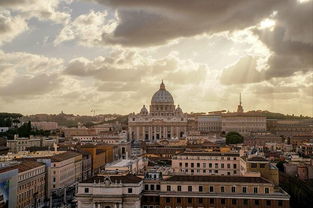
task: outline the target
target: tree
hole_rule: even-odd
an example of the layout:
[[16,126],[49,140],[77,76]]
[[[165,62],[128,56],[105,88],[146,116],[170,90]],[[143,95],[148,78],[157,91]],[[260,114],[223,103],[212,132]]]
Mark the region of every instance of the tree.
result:
[[244,140],[242,135],[241,135],[237,132],[228,132],[226,135],[226,144],[234,144],[243,143],[243,139]]

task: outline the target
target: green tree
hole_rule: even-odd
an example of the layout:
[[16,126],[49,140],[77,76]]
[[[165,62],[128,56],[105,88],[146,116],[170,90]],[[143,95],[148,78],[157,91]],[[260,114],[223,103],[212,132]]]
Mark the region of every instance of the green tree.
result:
[[226,144],[234,144],[243,143],[244,138],[243,138],[242,134],[241,136],[238,132],[228,132],[226,135]]

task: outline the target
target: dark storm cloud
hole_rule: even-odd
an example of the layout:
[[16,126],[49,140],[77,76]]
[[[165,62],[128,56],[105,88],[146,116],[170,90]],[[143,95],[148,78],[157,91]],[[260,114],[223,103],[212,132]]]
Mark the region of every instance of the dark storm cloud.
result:
[[223,0],[140,0],[93,0],[97,2],[117,9],[119,19],[119,23],[112,36],[103,33],[103,41],[106,42],[130,46],[143,46],[161,44],[173,39],[181,37],[187,37],[203,33],[211,34],[216,32],[238,30],[254,25],[264,18],[272,14],[274,10],[278,9],[281,4],[285,0],[264,0],[260,1],[240,0],[235,1]]

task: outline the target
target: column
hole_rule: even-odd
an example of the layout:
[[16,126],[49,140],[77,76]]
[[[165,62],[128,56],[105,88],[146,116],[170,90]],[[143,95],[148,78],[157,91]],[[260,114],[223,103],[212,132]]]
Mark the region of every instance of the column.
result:
[[173,127],[171,125],[170,130],[171,134],[170,132],[171,136],[172,138],[173,136]]
[[156,140],[156,126],[152,127],[154,128],[154,140]]
[[137,126],[136,129],[136,136],[135,134],[136,140],[139,140],[139,126]]
[[145,139],[145,126],[143,126],[142,129],[142,133],[143,137],[142,137],[144,141]]
[[151,127],[150,125],[148,128],[149,137],[149,141],[151,141],[151,136],[152,138],[151,131],[152,133]]

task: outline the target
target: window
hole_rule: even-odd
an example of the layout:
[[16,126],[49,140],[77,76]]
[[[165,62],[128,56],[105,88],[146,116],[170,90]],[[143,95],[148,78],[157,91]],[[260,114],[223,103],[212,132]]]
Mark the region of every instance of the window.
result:
[[255,200],[255,205],[259,205],[259,200]]
[[212,186],[210,186],[209,189],[210,192],[214,192],[214,187]]
[[192,198],[188,198],[188,202],[189,204],[192,203]]
[[146,184],[144,189],[147,190],[149,189],[149,186]]
[[210,204],[214,204],[214,199],[211,198],[210,200]]
[[203,186],[199,186],[199,192],[203,192]]
[[247,192],[247,188],[245,187],[243,187],[242,190],[243,193],[246,193]]
[[269,194],[267,193],[269,193],[269,188],[265,188],[265,193]]
[[222,163],[221,166],[221,168],[224,168],[224,163]]
[[231,190],[234,194],[236,191],[236,187],[232,187]]
[[236,169],[237,167],[237,165],[235,164],[233,164],[233,168]]
[[209,168],[212,168],[212,163],[209,163]]
[[225,189],[222,185],[221,190],[222,193],[223,191],[224,193]]
[[188,167],[188,163],[185,163],[185,167]]
[[179,166],[182,167],[182,163],[180,161]]
[[128,188],[128,193],[132,193],[133,189],[132,191],[132,188]]
[[221,199],[221,204],[225,204],[225,199]]
[[85,190],[85,193],[89,193],[89,188],[85,188],[84,192]]
[[203,198],[199,198],[198,200],[199,204],[202,204],[203,202]]
[[194,167],[194,163],[191,163],[191,167]]
[[236,199],[232,199],[232,205],[236,205],[237,203]]
[[150,190],[153,191],[154,191],[154,185],[150,185]]
[[191,192],[192,192],[192,186],[188,186],[188,191]]
[[178,198],[176,199],[177,203],[181,203],[181,198]]
[[248,199],[244,199],[243,201],[244,205],[248,205]]
[[170,203],[171,199],[168,197],[166,197],[166,203]]
[[197,163],[197,167],[200,168],[200,163]]
[[267,206],[271,206],[271,201],[270,200],[266,200],[266,204]]
[[168,185],[167,187],[167,191],[171,191],[171,186]]
[[257,164],[255,163],[251,163],[251,168],[257,168]]
[[256,187],[254,187],[254,192],[255,194],[258,193],[258,188]]
[[230,164],[227,164],[227,168],[230,168]]
[[260,168],[265,168],[265,164],[260,164]]
[[215,163],[215,168],[218,168],[218,163]]
[[278,202],[278,206],[282,206],[283,205],[283,201],[279,200]]
[[160,185],[156,185],[156,190],[160,190]]
[[180,193],[181,189],[181,186],[177,186],[177,189]]

